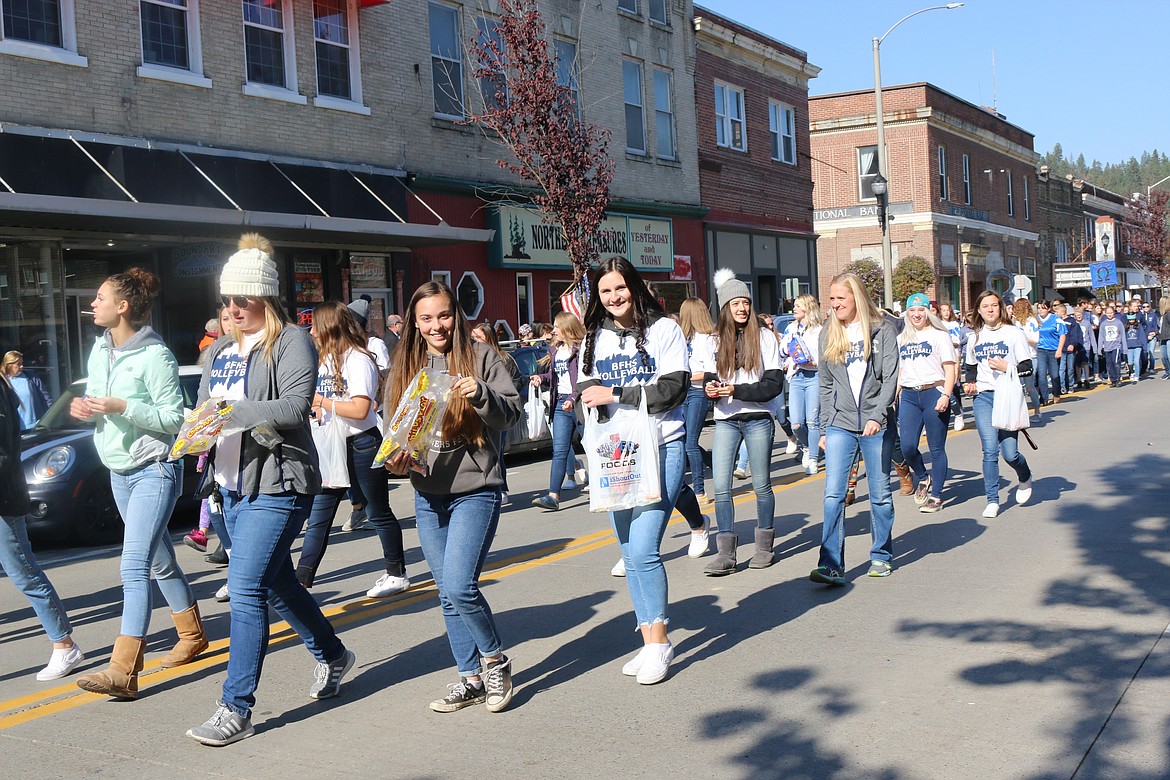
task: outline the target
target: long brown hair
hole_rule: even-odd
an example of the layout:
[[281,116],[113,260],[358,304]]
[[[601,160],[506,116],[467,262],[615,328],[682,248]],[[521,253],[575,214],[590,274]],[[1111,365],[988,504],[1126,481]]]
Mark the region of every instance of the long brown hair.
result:
[[711,334],[714,328],[708,307],[699,297],[689,297],[681,303],[679,315],[679,324],[687,341],[690,342],[696,334]]
[[336,301],[329,301],[314,308],[311,334],[317,346],[320,363],[326,366],[328,358],[332,363],[334,387],[337,391],[346,386],[342,371],[346,355],[351,349],[367,356],[376,366],[376,358],[367,350],[367,340],[356,319],[343,303]]
[[[762,375],[763,369],[763,357],[760,343],[761,329],[759,318],[752,303],[747,322],[741,327],[736,323],[730,308],[730,301],[721,307],[715,327],[715,332],[718,343],[716,355],[716,369],[719,376],[729,380],[739,368]],[[742,330],[742,343],[737,343],[737,333]]]
[[[997,299],[999,310],[999,321],[995,324],[998,326],[1014,324],[1003,298],[997,292],[990,290],[984,290],[976,297],[974,305],[974,313],[972,327],[976,333],[988,324],[983,319],[980,309],[982,302],[989,297],[993,297]],[[1030,306],[1025,299],[1016,299],[1017,301],[1024,300],[1030,314]]]
[[[448,374],[477,377],[474,343],[470,333],[470,326],[451,289],[441,282],[431,281],[423,284],[413,294],[404,317],[405,325],[399,344],[395,350],[385,393],[385,419],[389,420],[414,376],[427,364],[427,344],[416,324],[416,309],[422,299],[441,296],[446,299],[454,315],[454,325],[446,358]],[[453,393],[448,402],[442,433],[444,441],[463,440],[481,447],[486,441],[482,421],[468,400]]]

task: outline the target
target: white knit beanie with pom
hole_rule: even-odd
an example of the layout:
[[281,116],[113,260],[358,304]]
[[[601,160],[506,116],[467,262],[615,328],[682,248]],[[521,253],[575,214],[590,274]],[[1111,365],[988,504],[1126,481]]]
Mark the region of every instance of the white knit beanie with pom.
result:
[[221,273],[220,288],[221,295],[240,295],[252,297],[279,297],[279,277],[276,265],[272,257],[272,247],[269,241],[259,234],[251,233],[242,236],[239,242],[239,250],[229,258]]

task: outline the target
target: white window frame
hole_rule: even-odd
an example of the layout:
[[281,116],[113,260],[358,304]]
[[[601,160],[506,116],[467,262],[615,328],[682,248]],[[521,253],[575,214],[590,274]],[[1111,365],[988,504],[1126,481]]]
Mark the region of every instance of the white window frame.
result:
[[[655,121],[657,157],[664,160],[678,160],[677,140],[674,123],[673,98],[673,72],[667,69],[653,68],[653,90],[655,106]],[[658,105],[658,79],[662,75],[666,80],[666,95],[668,104],[665,109]],[[664,120],[667,126],[670,154],[664,154],[661,122]]]
[[964,154],[962,157],[964,196],[965,205],[971,205],[971,189],[970,166],[970,160],[968,155]]
[[[479,65],[489,68],[498,73],[504,82],[505,107],[510,100],[510,92],[504,68],[506,57],[505,46],[500,32],[501,20],[497,17],[481,14],[476,19],[476,31],[477,41],[483,43],[486,37],[495,41],[500,50],[501,59],[495,63],[481,59]],[[478,79],[478,85],[481,101],[485,109],[489,108],[489,99],[494,98],[494,92],[489,95],[487,91],[492,85],[485,85],[485,79]]]
[[[322,40],[316,37],[315,18],[311,19],[314,25],[314,69],[317,80],[316,88],[318,92],[313,101],[314,106],[364,115],[370,115],[371,111],[364,103],[362,87],[360,54],[361,48],[358,19],[360,10],[357,0],[345,0],[345,7],[348,44],[343,45],[335,42]],[[316,49],[317,42],[348,49],[348,62],[351,94],[349,99],[320,94]]]
[[876,169],[873,174],[868,174],[863,171],[862,158],[862,153],[864,149],[873,149],[874,163],[878,162],[876,145],[868,145],[855,147],[855,156],[857,164],[858,202],[875,202],[878,200],[877,196],[866,196],[864,190],[864,181],[868,179],[871,180],[877,176],[880,171]]
[[[645,155],[647,151],[647,137],[645,115],[644,65],[641,61],[622,58],[623,103],[624,107],[624,123],[626,134],[626,151],[633,154]],[[631,146],[631,128],[628,109],[637,107],[642,138],[642,147]],[[636,68],[638,78],[637,103],[630,102],[630,95],[625,93],[627,68]]]
[[946,147],[940,143],[937,150],[938,164],[938,175],[940,190],[940,199],[944,201],[949,200],[949,185],[947,173]]
[[[534,282],[532,273],[517,273],[515,277],[516,279],[517,291],[516,295],[517,305],[518,327],[526,323],[530,324],[534,318]],[[521,318],[521,313],[519,309],[519,303],[520,297],[518,293],[522,280],[526,288],[527,311],[525,317]]]
[[[714,84],[714,91],[717,146],[740,152],[747,153],[746,106],[745,93],[743,89],[717,79]],[[737,121],[740,127],[741,146],[734,145],[734,135],[733,130]],[[731,98],[734,94],[738,96],[738,117],[730,111],[735,106]]]
[[1015,216],[1014,197],[1012,171],[1006,171],[1007,193],[1007,202],[1008,216]]
[[443,283],[454,292],[454,288],[452,285],[452,273],[449,271],[445,271],[433,270],[431,273],[431,281],[437,281]]
[[177,83],[209,89],[213,86],[212,80],[204,76],[201,42],[199,0],[186,0],[187,30],[188,68],[184,69],[153,63],[146,63],[145,52],[144,30],[142,26],[142,4],[160,5],[171,9],[179,6],[157,0],[140,0],[138,17],[140,28],[140,64],[137,69],[137,77]]
[[[769,127],[773,142],[773,148],[778,151],[772,154],[772,159],[790,165],[797,165],[796,140],[795,107],[776,100],[769,100]],[[791,139],[791,160],[785,153],[784,139]]]
[[[631,14],[638,15],[639,13],[638,0],[618,0],[617,5],[619,11]],[[627,6],[632,5],[632,8]]]
[[431,44],[429,17],[431,7],[447,10],[452,13],[455,24],[454,41],[462,43],[462,30],[461,7],[433,1],[427,3],[428,17],[428,52],[431,65],[432,83],[432,104],[434,104],[436,91],[439,87],[434,81],[434,63],[436,59],[449,63],[456,63],[458,79],[452,79],[452,83],[458,90],[458,94],[453,96],[461,109],[461,114],[449,114],[441,112],[433,105],[433,115],[438,118],[459,121],[465,119],[462,110],[466,105],[466,98],[464,80],[464,71],[461,49],[457,54],[457,59],[437,55],[433,52]]
[[[61,32],[61,47],[4,37],[2,20],[0,20],[0,55],[8,55],[80,67],[88,67],[88,58],[77,54],[75,7],[75,0],[57,0]],[[5,0],[0,0],[1,9]]]
[[572,96],[573,103],[578,117],[582,114],[580,102],[580,76],[577,59],[579,52],[577,42],[561,38],[554,38],[554,51],[558,58],[557,64],[560,65],[560,52],[558,47],[572,47],[573,56],[564,72],[568,77],[567,81],[561,79],[562,69],[558,66],[556,75],[558,85],[568,87]]
[[1023,181],[1023,195],[1024,217],[1025,221],[1031,221],[1030,204],[1030,197],[1028,177],[1026,175]]
[[[648,14],[649,21],[665,26],[669,25],[669,0],[648,0],[648,4],[647,8]],[[661,18],[655,15],[656,8],[655,7],[656,3],[660,3],[662,15]]]
[[[295,40],[293,21],[293,0],[280,0],[283,25],[282,49],[284,62],[285,82],[284,87],[247,81],[247,44],[244,40],[244,84],[242,90],[244,95],[300,104],[307,104],[307,98],[299,94],[297,82]],[[243,20],[243,2],[240,3],[242,29],[253,26],[261,27]],[[261,29],[273,29],[262,26]],[[246,37],[246,30],[241,31]]]

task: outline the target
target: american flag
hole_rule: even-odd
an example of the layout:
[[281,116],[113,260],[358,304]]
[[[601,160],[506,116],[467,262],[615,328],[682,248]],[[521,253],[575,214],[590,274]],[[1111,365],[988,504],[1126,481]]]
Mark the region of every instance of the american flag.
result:
[[579,321],[584,322],[584,311],[585,307],[584,302],[588,291],[577,289],[584,286],[574,282],[560,297],[560,303],[563,310],[572,313]]

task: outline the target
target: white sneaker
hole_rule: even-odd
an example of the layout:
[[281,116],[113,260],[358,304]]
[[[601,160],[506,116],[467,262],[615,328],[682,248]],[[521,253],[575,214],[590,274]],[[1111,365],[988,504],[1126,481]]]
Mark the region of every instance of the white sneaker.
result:
[[998,503],[988,503],[982,514],[982,518],[993,518],[997,517],[999,509]]
[[402,575],[401,577],[388,574],[384,574],[378,579],[373,587],[366,592],[366,596],[370,598],[383,598],[406,591],[410,586],[410,579]]
[[958,432],[963,430],[965,426],[965,420],[963,414],[959,413],[954,417],[952,426],[954,431]]
[[810,459],[806,467],[806,473],[809,475],[816,475],[819,470],[819,461],[817,460]]
[[649,645],[643,645],[640,651],[622,667],[622,674],[626,676],[637,676],[644,662],[649,655]]
[[699,558],[705,555],[709,552],[709,535],[708,526],[710,521],[708,517],[704,514],[704,528],[700,534],[696,534],[692,532],[687,554],[692,558]]
[[656,644],[646,646],[647,653],[636,676],[638,683],[644,685],[651,685],[661,682],[666,679],[670,664],[674,656],[672,644],[668,643],[664,645]]
[[797,452],[799,445],[794,439],[790,439],[787,441],[785,453],[789,455],[795,454]]
[[506,492],[501,492],[501,507],[510,505],[510,495]]
[[216,601],[221,603],[230,601],[230,597],[227,583],[226,582],[216,591],[214,598]]
[[69,674],[84,660],[85,655],[76,642],[68,648],[54,648],[48,663],[45,667],[36,674],[36,679],[40,681],[47,681],[59,679]]
[[801,465],[803,469],[807,470],[810,464],[812,458],[810,453],[806,450],[802,458]]
[[1032,481],[1031,479],[1021,482],[1020,482],[1016,490],[1016,500],[1018,505],[1026,505],[1032,494]]
[[624,557],[618,560],[611,570],[611,576],[618,577],[626,577],[626,571]]
[[736,468],[733,472],[733,476],[738,479],[745,479],[748,477],[748,473],[746,469],[740,468]]

